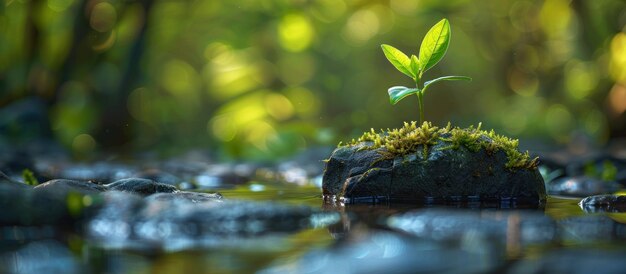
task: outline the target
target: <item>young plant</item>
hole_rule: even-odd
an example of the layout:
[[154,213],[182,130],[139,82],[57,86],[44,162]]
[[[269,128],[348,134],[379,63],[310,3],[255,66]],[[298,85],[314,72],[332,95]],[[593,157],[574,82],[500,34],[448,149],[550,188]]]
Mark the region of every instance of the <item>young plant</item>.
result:
[[445,76],[424,82],[424,85],[420,88],[423,74],[438,63],[444,56],[448,48],[451,34],[449,23],[447,19],[442,19],[429,30],[423,40],[420,47],[419,57],[412,54],[410,58],[405,54],[399,50],[389,45],[383,44],[381,46],[385,56],[396,69],[413,79],[415,83],[415,88],[410,88],[402,86],[395,86],[388,89],[388,93],[390,98],[390,103],[394,105],[401,100],[410,95],[416,94],[418,99],[420,119],[420,124],[424,123],[423,96],[430,85],[441,81],[462,80],[471,80],[471,77],[461,76]]

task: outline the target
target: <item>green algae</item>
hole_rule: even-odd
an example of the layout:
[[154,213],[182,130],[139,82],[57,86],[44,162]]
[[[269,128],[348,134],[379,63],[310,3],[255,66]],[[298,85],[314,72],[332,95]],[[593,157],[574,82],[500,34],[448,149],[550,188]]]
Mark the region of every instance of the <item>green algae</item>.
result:
[[433,126],[430,122],[425,122],[420,126],[414,121],[410,123],[405,122],[403,128],[382,130],[378,133],[373,129],[359,137],[344,145],[340,144],[339,146],[353,146],[366,144],[359,149],[374,149],[385,148],[380,151],[383,159],[389,159],[414,153],[420,150],[426,160],[428,156],[429,150],[440,141],[446,142],[446,146],[437,148],[438,150],[457,149],[464,147],[473,152],[482,150],[491,155],[502,150],[508,158],[505,167],[511,170],[522,169],[536,169],[538,162],[538,158],[532,158],[527,151],[522,153],[518,150],[519,140],[496,134],[493,130],[489,131],[482,130],[480,122],[477,127],[471,126],[467,128],[452,127],[449,122],[446,127]]

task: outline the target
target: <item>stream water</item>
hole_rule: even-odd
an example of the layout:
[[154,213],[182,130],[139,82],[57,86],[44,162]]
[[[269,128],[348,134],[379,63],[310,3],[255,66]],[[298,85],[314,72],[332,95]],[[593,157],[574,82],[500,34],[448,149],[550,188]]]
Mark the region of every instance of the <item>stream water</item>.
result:
[[[440,205],[384,204],[345,204],[324,202],[319,185],[319,161],[315,161],[312,174],[304,175],[305,165],[291,165],[284,174],[299,174],[303,176],[286,176],[272,177],[276,172],[259,173],[263,168],[241,165],[229,166],[200,164],[196,168],[192,162],[172,161],[152,165],[162,169],[157,171],[144,166],[142,171],[135,165],[94,164],[90,165],[64,165],[48,178],[84,178],[98,177],[109,182],[142,174],[163,182],[171,181],[181,189],[193,182],[192,192],[219,192],[224,196],[223,203],[212,196],[200,196],[187,192],[186,196],[163,193],[141,196],[109,191],[113,194],[77,196],[80,205],[102,203],[104,208],[69,223],[65,217],[37,223],[25,217],[54,215],[55,209],[33,192],[10,189],[0,183],[0,204],[4,212],[0,214],[0,273],[336,273],[626,273],[626,213],[586,213],[577,205],[581,198],[551,195],[542,208],[512,208],[508,205],[454,204]],[[76,202],[75,196],[70,195],[60,205],[69,207]],[[31,215],[15,216],[16,211],[36,211]],[[235,169],[237,176],[220,172]]]
[[326,226],[305,228],[291,233],[277,233],[198,248],[183,248],[179,250],[166,250],[151,248],[110,247],[76,233],[51,233],[46,237],[45,228],[3,228],[4,238],[9,238],[7,234],[42,234],[37,241],[13,242],[13,253],[6,253],[0,257],[6,272],[31,273],[77,273],[81,272],[110,273],[380,273],[421,273],[425,272],[462,273],[577,273],[596,268],[610,272],[614,270],[624,271],[622,259],[626,256],[624,245],[626,237],[626,213],[586,214],[577,206],[578,198],[551,197],[543,209],[460,208],[456,205],[443,206],[381,205],[335,205],[323,204],[318,186],[255,181],[219,190],[227,199],[270,201],[294,205],[306,205],[327,212],[336,212],[340,218]]

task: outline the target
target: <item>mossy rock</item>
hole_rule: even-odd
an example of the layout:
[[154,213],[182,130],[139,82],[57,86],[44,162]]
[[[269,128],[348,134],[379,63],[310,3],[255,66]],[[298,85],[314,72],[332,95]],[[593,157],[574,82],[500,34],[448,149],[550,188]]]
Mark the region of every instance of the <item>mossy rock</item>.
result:
[[426,121],[420,128],[413,122],[400,129],[366,133],[358,139],[335,149],[327,161],[323,179],[323,192],[326,197],[341,197],[350,202],[368,201],[379,202],[417,202],[432,203],[469,201],[511,203],[518,205],[542,205],[546,198],[544,182],[537,168],[537,159],[532,159],[527,152],[522,154],[517,148],[519,141],[481,130],[480,126],[463,129],[448,126],[443,128],[435,127]]

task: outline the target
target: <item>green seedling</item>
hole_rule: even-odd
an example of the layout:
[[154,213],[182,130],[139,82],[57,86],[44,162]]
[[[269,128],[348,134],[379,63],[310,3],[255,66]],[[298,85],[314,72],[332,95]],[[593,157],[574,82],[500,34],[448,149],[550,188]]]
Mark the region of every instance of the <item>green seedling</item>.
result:
[[410,95],[416,94],[418,98],[420,120],[420,124],[424,122],[423,96],[430,85],[441,81],[464,80],[471,80],[471,77],[461,76],[445,76],[424,82],[423,86],[420,88],[423,74],[438,63],[444,57],[449,45],[451,33],[449,23],[447,19],[442,19],[429,30],[423,40],[420,47],[419,57],[412,54],[410,58],[401,51],[389,45],[385,44],[381,45],[384,54],[394,67],[404,74],[413,79],[415,83],[415,88],[410,88],[402,86],[395,86],[388,89],[388,93],[390,98],[390,103],[394,105],[401,100]]

